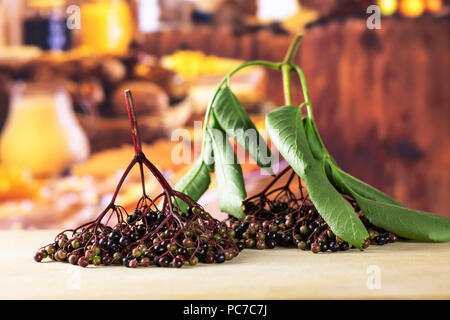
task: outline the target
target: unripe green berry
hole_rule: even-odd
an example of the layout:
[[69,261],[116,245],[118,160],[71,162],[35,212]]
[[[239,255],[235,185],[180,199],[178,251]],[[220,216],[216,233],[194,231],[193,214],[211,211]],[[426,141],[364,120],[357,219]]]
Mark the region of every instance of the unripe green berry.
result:
[[142,253],[138,248],[134,248],[132,251],[132,255],[137,258],[138,256],[139,258],[142,254]]
[[197,264],[198,262],[198,257],[195,256],[193,257],[189,260],[189,264],[192,265],[192,266]]
[[80,247],[80,243],[77,239],[73,239],[75,240],[72,240],[71,244],[74,249],[76,249]]
[[297,246],[299,249],[304,250],[306,249],[307,245],[304,241],[300,241]]
[[309,230],[307,226],[306,225],[302,225],[300,228],[300,233],[304,235],[308,234]]
[[93,251],[94,255],[100,255],[101,251],[102,250],[98,247],[94,247]]
[[101,264],[101,257],[97,255],[95,256],[94,256],[93,260],[93,264],[97,266]]
[[122,256],[120,252],[115,252],[113,255],[113,259],[115,260],[119,260]]

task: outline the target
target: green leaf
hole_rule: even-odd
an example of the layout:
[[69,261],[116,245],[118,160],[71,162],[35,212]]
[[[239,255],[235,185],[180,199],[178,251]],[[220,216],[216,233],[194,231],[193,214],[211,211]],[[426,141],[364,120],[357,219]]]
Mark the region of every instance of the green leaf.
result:
[[271,166],[271,152],[265,141],[259,133],[252,121],[250,119],[246,111],[228,86],[226,86],[220,90],[213,104],[213,111],[218,123],[222,129],[247,151],[260,167],[265,169],[268,173],[273,174]]
[[328,157],[330,162],[340,171],[342,178],[348,185],[360,194],[369,199],[399,206],[403,206],[402,204],[391,198],[387,195],[379,190],[373,187],[354,177],[340,169],[337,164],[322,144],[319,137],[314,121],[310,118],[306,117],[308,118],[303,119],[306,134],[309,145],[313,154],[316,159],[324,159],[324,157]]
[[339,174],[340,179],[342,179],[345,184],[360,195],[370,200],[376,201],[388,204],[397,205],[395,206],[405,207],[400,203],[398,202],[379,190],[367,184],[360,180],[345,172],[336,165],[332,164],[335,172],[336,170]]
[[353,208],[332,185],[327,179],[323,165],[321,167],[316,165],[309,168],[303,178],[310,198],[321,216],[327,223],[335,234],[356,247],[361,249],[364,242],[369,236],[363,224]]
[[372,200],[360,194],[357,190],[352,188],[346,181],[350,181],[340,169],[333,165],[329,165],[333,181],[342,191],[353,196],[367,219],[373,224],[386,230],[394,233],[402,237],[415,240],[429,240],[439,242],[450,241],[450,218],[444,217],[421,211],[410,209],[394,204]]
[[314,156],[317,160],[322,160],[327,153],[326,149],[322,146],[314,128],[313,120],[307,117],[303,119],[303,123],[305,128],[306,137],[311,150]]
[[209,172],[213,172],[214,170],[214,154],[211,140],[208,134],[207,134],[204,139],[205,139],[205,143],[204,148],[202,151],[201,156],[203,163],[206,164]]
[[305,131],[303,126],[301,109],[293,106],[283,106],[271,112],[266,115],[266,127],[272,140],[282,155],[288,162],[298,173],[300,177],[303,177],[307,166],[315,163],[315,159],[309,147],[306,137]]
[[[194,200],[197,201],[208,188],[210,184],[210,177],[207,165],[202,161],[193,166],[190,170],[182,179],[178,181],[174,188],[176,190],[186,194]],[[181,210],[184,211],[186,210],[187,206],[183,201],[178,201],[178,206],[179,204]]]
[[220,209],[225,212],[238,218],[243,218],[245,215],[242,208],[242,203],[246,196],[244,181],[241,166],[238,164],[236,155],[224,132],[220,130],[208,127],[207,132],[210,138],[213,149],[215,162],[216,179],[218,191],[218,199]]
[[298,175],[304,180],[309,196],[314,204],[319,213],[327,223],[335,234],[344,240],[361,249],[364,240],[368,238],[368,234],[364,226],[352,207],[337,191],[329,181],[324,168],[324,161],[315,159],[307,141],[305,130],[303,125],[301,109],[293,106],[284,106],[269,113],[266,117],[266,126],[269,132],[271,138],[280,153],[291,166]]

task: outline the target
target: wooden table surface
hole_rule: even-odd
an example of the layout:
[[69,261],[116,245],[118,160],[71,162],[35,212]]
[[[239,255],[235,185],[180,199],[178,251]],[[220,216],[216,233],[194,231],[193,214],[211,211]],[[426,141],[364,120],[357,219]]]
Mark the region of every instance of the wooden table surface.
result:
[[244,250],[237,258],[223,264],[200,264],[194,267],[187,266],[177,269],[155,267],[131,269],[118,266],[80,268],[69,264],[52,262],[35,263],[32,256],[37,248],[49,242],[56,233],[52,231],[0,231],[0,299],[318,299],[329,298],[346,299],[379,298],[398,299],[417,299],[450,298],[450,243],[427,243],[399,242],[384,246],[372,246],[363,252],[352,250],[346,252],[313,254],[296,249]]

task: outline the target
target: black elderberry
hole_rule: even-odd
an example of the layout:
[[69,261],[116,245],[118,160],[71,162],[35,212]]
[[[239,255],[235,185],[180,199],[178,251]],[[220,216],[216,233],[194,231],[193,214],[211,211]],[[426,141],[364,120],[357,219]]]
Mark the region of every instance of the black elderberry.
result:
[[109,248],[112,253],[120,251],[120,246],[118,244],[114,243],[113,244],[109,246]]
[[108,240],[105,238],[101,238],[98,243],[101,248],[106,248],[108,245]]
[[384,236],[382,235],[378,235],[380,236],[375,237],[375,239],[374,239],[377,245],[382,245],[386,244],[386,240]]
[[207,255],[204,260],[204,262],[209,264],[214,263],[214,256],[212,255]]
[[164,233],[166,238],[170,238],[174,236],[175,235],[175,231],[173,230],[166,230]]
[[167,267],[169,266],[171,261],[170,260],[168,256],[162,256],[164,257],[160,257],[157,261],[157,266],[163,267]]
[[155,251],[157,255],[160,255],[166,252],[167,251],[167,247],[164,245],[160,243],[161,244],[156,245],[154,248]]
[[135,210],[132,215],[133,219],[133,221],[137,221],[139,219],[142,214],[143,213],[139,210]]
[[236,244],[240,252],[241,251],[245,248],[245,246],[242,242],[238,241],[237,244]]
[[226,258],[224,253],[223,252],[219,252],[214,255],[214,259],[217,263],[221,263],[225,262]]
[[282,232],[280,231],[276,233],[276,236],[275,241],[278,243],[276,244],[283,245],[283,241],[284,237]]
[[130,243],[130,239],[128,237],[124,236],[122,236],[119,240],[119,244],[124,247],[128,246]]
[[272,249],[275,248],[276,244],[275,240],[271,239],[267,239],[266,242],[266,246],[268,249]]
[[343,242],[339,244],[340,249],[341,251],[345,251],[349,249],[349,244],[347,242]]
[[109,234],[108,238],[114,242],[116,242],[120,239],[121,235],[119,231],[114,230]]
[[315,231],[318,226],[318,223],[315,221],[314,221],[310,223],[308,227],[309,231]]
[[135,220],[135,219],[134,215],[130,215],[126,217],[128,218],[126,219],[128,224],[132,224]]
[[140,238],[138,234],[136,233],[132,233],[131,232],[130,237],[131,242],[135,242]]
[[136,233],[137,233],[139,237],[141,237],[145,234],[146,230],[146,229],[145,225],[141,224],[142,225],[138,225],[136,228]]
[[158,223],[161,223],[165,220],[166,216],[164,214],[160,213],[157,214],[157,219]]
[[107,245],[110,249],[113,245],[117,245],[118,244],[118,240],[113,239],[109,239],[107,242]]
[[240,239],[242,238],[242,234],[243,234],[245,230],[241,227],[238,227],[234,229],[236,236],[236,238]]
[[277,218],[274,222],[274,223],[279,225],[280,224],[284,221],[283,220],[282,218]]
[[183,256],[188,256],[188,252],[186,248],[182,247],[178,249],[178,254],[182,255]]
[[339,243],[338,245],[335,241],[331,241],[328,245],[329,249],[333,252],[335,252],[339,250]]
[[321,242],[320,245],[320,251],[324,252],[328,251],[329,248],[327,243],[325,242]]
[[266,233],[266,237],[267,239],[276,240],[277,238],[277,233],[275,232],[270,231]]
[[206,253],[206,249],[200,247],[197,251],[196,253],[196,257],[197,256],[201,259],[205,257]]
[[206,251],[209,247],[209,245],[207,244],[209,243],[203,242],[200,244],[200,248],[204,248]]
[[172,262],[172,266],[175,268],[180,268],[183,264],[183,260],[179,258],[175,257],[177,258],[174,258]]
[[130,256],[127,257],[123,259],[123,264],[125,267],[129,267],[129,262],[134,259],[134,257],[130,255]]

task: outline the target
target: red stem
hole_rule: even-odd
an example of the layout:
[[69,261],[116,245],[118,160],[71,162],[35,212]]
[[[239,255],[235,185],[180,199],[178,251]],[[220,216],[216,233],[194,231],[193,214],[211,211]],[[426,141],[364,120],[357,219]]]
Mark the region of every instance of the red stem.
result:
[[135,154],[138,155],[142,154],[142,148],[140,136],[137,124],[136,114],[131,92],[128,88],[124,92],[125,97],[126,101],[128,115],[129,117],[132,134],[134,147],[135,151]]

